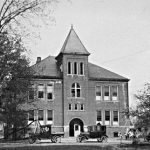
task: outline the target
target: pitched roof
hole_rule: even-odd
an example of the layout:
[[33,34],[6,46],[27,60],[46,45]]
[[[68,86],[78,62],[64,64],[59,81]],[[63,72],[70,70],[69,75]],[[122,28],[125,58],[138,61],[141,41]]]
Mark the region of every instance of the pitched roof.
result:
[[60,53],[71,54],[85,54],[89,55],[90,54],[86,49],[82,43],[78,36],[74,30],[72,26],[70,30],[70,31],[61,49]]
[[88,71],[89,75],[89,79],[105,80],[125,80],[129,81],[130,80],[126,78],[115,73],[101,67],[91,63],[88,63],[88,69],[89,67]]
[[[60,71],[59,71],[57,66],[55,57],[53,56],[48,56],[48,57],[44,59],[40,62],[36,64],[31,67],[35,72],[35,74],[34,75],[39,77],[40,78],[61,78]],[[107,80],[105,81],[110,80],[116,80],[121,81],[119,80],[128,81],[128,79],[124,77],[110,71],[99,66],[95,65],[91,63],[88,63],[88,67],[89,79],[96,80],[104,80],[102,81]]]
[[48,57],[44,59],[40,62],[35,64],[36,65],[31,66],[31,67],[34,71],[34,76],[38,76],[45,77],[43,76],[48,77],[54,77],[58,78],[60,77],[60,73],[58,69],[57,68],[56,60],[54,56],[48,56]]

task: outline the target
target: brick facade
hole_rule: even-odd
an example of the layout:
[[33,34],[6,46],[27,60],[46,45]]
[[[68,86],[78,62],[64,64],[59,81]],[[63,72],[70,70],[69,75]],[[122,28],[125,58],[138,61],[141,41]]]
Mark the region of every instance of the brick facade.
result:
[[[39,100],[40,104],[38,109],[45,110],[44,119],[44,124],[46,124],[47,114],[46,115],[47,110],[53,110],[52,129],[54,131],[61,132],[65,132],[65,137],[71,136],[75,136],[78,131],[86,131],[88,125],[95,125],[97,122],[97,111],[101,111],[101,123],[104,124],[106,123],[106,111],[108,111],[110,115],[108,119],[110,118],[109,124],[107,128],[107,134],[112,137],[118,132],[124,132],[126,127],[126,122],[125,117],[121,111],[127,107],[128,107],[128,79],[95,65],[89,63],[88,60],[89,55],[90,55],[82,44],[75,32],[73,28],[72,28],[69,33],[65,42],[60,52],[57,57],[49,57],[44,60],[33,66],[33,68],[36,72],[35,77],[36,77],[33,82],[36,85],[40,84],[44,84],[44,98]],[[49,82],[54,82],[53,96],[53,100],[48,100],[46,97],[46,92],[47,86]],[[100,86],[102,90],[101,93],[101,100],[96,100],[96,86]],[[112,88],[113,86],[117,87],[117,100],[112,100]],[[104,100],[105,93],[104,92],[104,87],[107,86],[109,87],[108,95],[109,93],[109,100]],[[71,69],[78,73],[68,73],[68,61],[71,65]],[[118,116],[116,116],[117,124],[114,124],[113,120],[114,116],[114,111],[118,112]],[[78,74],[81,68],[83,74]],[[83,62],[82,66],[79,65]],[[77,71],[75,69],[77,65]]]

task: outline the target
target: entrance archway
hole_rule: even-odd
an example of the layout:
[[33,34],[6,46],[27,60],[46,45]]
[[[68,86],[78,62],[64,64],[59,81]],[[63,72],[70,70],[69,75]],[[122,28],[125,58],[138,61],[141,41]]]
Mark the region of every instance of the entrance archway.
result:
[[71,120],[69,126],[69,136],[74,137],[72,136],[77,136],[79,134],[81,134],[79,133],[84,131],[84,125],[82,120],[78,118],[75,118]]

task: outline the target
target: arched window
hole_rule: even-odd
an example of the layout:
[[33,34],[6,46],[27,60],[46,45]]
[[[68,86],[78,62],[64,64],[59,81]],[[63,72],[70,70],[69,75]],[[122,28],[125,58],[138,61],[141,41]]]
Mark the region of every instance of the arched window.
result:
[[81,97],[81,88],[79,84],[80,83],[73,83],[71,89],[71,97]]
[[84,66],[83,62],[80,62],[79,67],[79,73],[80,75],[84,75]]
[[68,62],[68,74],[72,74],[72,66],[71,62]]
[[74,74],[78,74],[77,71],[78,70],[77,66],[77,62],[74,62]]

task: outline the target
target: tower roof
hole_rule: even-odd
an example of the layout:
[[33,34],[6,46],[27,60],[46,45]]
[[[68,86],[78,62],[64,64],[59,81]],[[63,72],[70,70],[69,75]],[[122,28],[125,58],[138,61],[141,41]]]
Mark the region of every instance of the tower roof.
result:
[[88,55],[90,54],[86,49],[82,43],[78,36],[73,28],[73,26],[71,26],[71,28],[67,37],[61,49],[60,53],[67,54],[83,54]]

